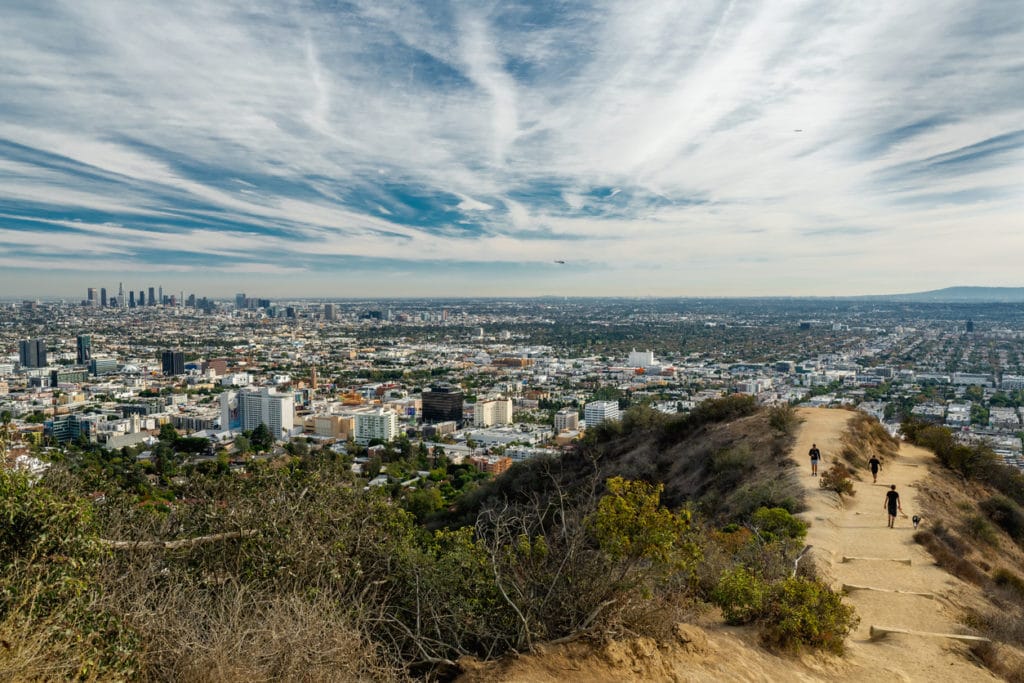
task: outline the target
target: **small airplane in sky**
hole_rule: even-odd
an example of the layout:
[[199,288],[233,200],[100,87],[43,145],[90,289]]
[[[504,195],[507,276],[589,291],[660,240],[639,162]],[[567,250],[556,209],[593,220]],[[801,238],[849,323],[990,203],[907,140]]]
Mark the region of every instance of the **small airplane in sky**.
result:
[[563,260],[555,260],[554,263],[559,264],[564,264],[567,263]]
[[794,132],[800,133],[803,132],[803,129],[794,129]]

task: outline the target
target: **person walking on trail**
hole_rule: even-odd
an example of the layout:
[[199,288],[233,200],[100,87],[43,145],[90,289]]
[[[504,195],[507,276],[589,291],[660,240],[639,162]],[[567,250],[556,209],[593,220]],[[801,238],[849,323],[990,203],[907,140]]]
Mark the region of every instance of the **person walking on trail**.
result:
[[812,447],[809,452],[810,459],[812,472],[812,476],[818,476],[818,464],[821,457],[820,451],[817,447],[816,444],[812,444]]
[[888,512],[888,528],[894,528],[894,523],[898,512],[902,514],[902,509],[900,501],[900,497],[896,489],[894,483],[886,494],[886,500],[883,506]]
[[877,475],[880,469],[881,462],[874,454],[868,462],[873,478],[873,483],[877,483]]

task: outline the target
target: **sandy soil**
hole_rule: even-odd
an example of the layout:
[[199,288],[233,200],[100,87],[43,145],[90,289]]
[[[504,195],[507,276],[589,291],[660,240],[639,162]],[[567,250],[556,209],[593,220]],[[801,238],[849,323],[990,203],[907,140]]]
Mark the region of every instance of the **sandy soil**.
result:
[[[849,584],[892,590],[935,594],[933,599],[907,594],[858,590],[850,592],[848,597],[861,619],[860,626],[848,641],[847,670],[833,680],[858,681],[989,681],[1000,680],[968,658],[965,645],[951,640],[910,635],[892,635],[873,643],[868,636],[871,625],[944,633],[962,632],[955,619],[958,594],[971,588],[935,565],[926,551],[912,541],[913,530],[910,517],[919,510],[915,488],[936,462],[932,453],[908,444],[902,444],[899,457],[884,464],[874,485],[869,471],[859,473],[862,480],[855,483],[855,495],[839,501],[836,495],[818,488],[818,479],[810,475],[809,449],[814,442],[823,453],[819,473],[828,468],[842,447],[842,436],[852,412],[842,410],[800,409],[803,421],[791,456],[799,463],[810,509],[802,516],[812,524],[807,537],[817,566],[836,588]],[[898,517],[894,529],[888,529],[884,495],[892,483],[898,488],[905,517]],[[910,559],[910,566],[892,561]],[[844,557],[869,559],[843,561]]]

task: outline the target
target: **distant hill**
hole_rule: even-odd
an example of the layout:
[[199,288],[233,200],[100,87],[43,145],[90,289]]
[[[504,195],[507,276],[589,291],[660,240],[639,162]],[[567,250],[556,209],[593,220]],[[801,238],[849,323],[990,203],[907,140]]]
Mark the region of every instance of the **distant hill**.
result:
[[1024,287],[993,287],[971,286],[958,286],[922,292],[890,295],[884,295],[878,298],[897,301],[947,303],[1024,303]]

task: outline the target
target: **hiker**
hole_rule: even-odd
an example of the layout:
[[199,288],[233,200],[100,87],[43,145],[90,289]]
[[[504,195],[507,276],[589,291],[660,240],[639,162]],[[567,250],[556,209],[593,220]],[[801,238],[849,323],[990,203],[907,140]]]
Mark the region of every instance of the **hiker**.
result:
[[812,476],[818,476],[818,464],[821,457],[820,451],[817,447],[816,444],[812,444],[812,448],[810,449],[809,453],[811,464],[812,472]]
[[877,483],[877,475],[879,471],[881,463],[877,456],[873,455],[871,459],[868,462],[873,478],[873,483]]
[[894,528],[894,523],[898,512],[902,514],[902,509],[899,495],[896,491],[896,487],[893,483],[886,495],[886,500],[882,507],[888,511],[888,528]]

